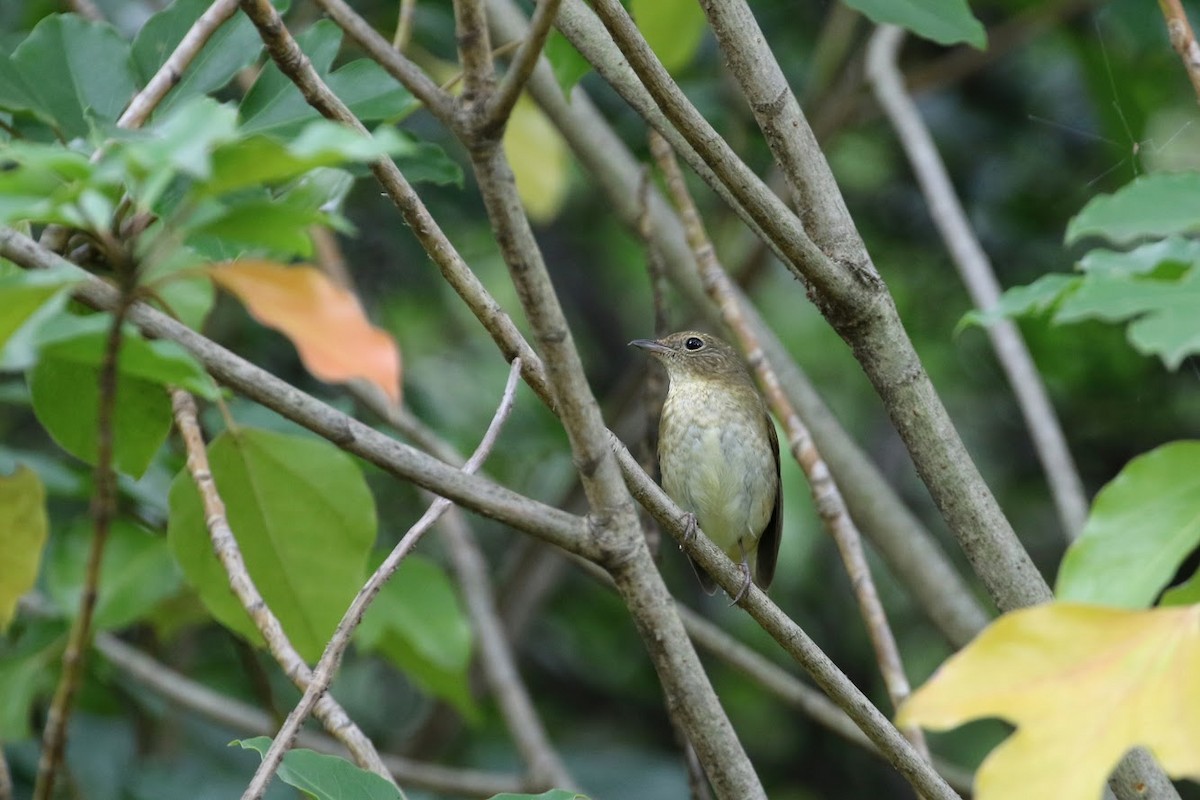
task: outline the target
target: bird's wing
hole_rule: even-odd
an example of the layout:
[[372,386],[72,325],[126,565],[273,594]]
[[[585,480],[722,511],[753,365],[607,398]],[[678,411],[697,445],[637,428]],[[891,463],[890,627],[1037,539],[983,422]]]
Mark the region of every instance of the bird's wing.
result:
[[765,419],[771,449],[774,457],[776,474],[775,496],[772,513],[758,541],[755,574],[756,583],[764,590],[769,587],[775,572],[782,531],[782,488],[780,468],[780,453],[776,429],[768,412]]

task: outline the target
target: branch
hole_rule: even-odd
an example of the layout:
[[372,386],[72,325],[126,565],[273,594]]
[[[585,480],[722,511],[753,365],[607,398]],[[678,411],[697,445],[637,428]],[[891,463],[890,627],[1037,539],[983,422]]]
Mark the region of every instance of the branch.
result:
[[1197,97],[1200,103],[1200,44],[1197,44],[1192,28],[1180,0],[1159,0],[1160,8],[1166,20],[1170,42],[1182,61]]
[[458,103],[460,110],[469,116],[477,109],[483,109],[490,100],[495,78],[492,50],[483,8],[482,0],[453,0],[455,16],[455,30],[460,64],[462,68],[464,89]]
[[[845,494],[853,516],[879,549],[889,567],[952,643],[961,647],[986,624],[987,615],[938,544],[907,507],[872,462],[843,429],[776,336],[743,298],[747,319],[773,363],[792,403],[801,411]],[[598,113],[582,88],[577,86],[568,103],[547,64],[536,68],[528,86],[536,102],[563,135],[574,154],[606,196],[609,205],[630,230],[638,230],[645,210],[656,251],[661,253],[676,287],[715,323],[720,324],[719,313],[696,278],[694,262],[679,219],[655,188],[648,186],[644,199],[640,184],[643,169],[605,119]],[[511,0],[489,0],[490,19],[499,40],[517,41],[525,36],[524,17]]]
[[[201,498],[206,522],[215,553],[228,577],[232,591],[266,642],[269,651],[291,681],[304,692],[312,684],[313,674],[292,645],[281,625],[259,592],[248,572],[225,512],[225,508],[208,465],[206,450],[194,400],[184,390],[172,389],[170,393],[175,421],[187,453],[186,465]],[[371,742],[330,695],[324,694],[317,708],[317,715],[327,730],[341,741],[353,755],[358,765],[394,782]]]
[[[663,174],[669,192],[682,218],[701,278],[715,303],[720,307],[725,323],[735,334],[740,348],[755,371],[771,410],[784,426],[791,454],[807,478],[817,511],[826,530],[836,543],[847,572],[893,707],[897,710],[911,692],[896,642],[867,564],[859,531],[851,519],[841,494],[805,425],[786,396],[754,333],[747,325],[732,282],[720,264],[670,146],[655,132],[650,133],[650,148]],[[919,729],[913,728],[904,732],[923,756],[929,758],[927,745]]]
[[122,339],[122,328],[132,300],[133,264],[124,263],[116,265],[122,288],[113,290],[117,298],[105,341],[98,379],[98,406],[96,418],[96,459],[93,474],[94,487],[89,510],[93,523],[93,535],[89,550],[77,614],[72,622],[62,661],[62,670],[46,719],[33,797],[37,800],[48,800],[53,797],[56,778],[66,751],[68,724],[76,694],[83,679],[83,670],[94,632],[92,628],[104,552],[112,522],[117,512],[117,478],[114,466],[114,426],[118,380],[118,360]]
[[[813,679],[829,698],[843,710],[879,749],[893,766],[927,800],[958,800],[958,796],[913,746],[827,656],[797,623],[780,610],[760,588],[752,584],[738,603]],[[704,536],[690,536],[682,511],[649,477],[637,470],[633,456],[614,437],[613,446],[622,462],[630,466],[627,474],[634,497],[648,509],[689,555],[732,597],[742,588],[744,579],[740,568]]]
[[453,509],[441,522],[441,532],[456,573],[479,644],[478,664],[528,770],[530,781],[536,786],[569,789],[578,785],[554,749],[517,667],[512,648],[505,635],[493,597],[493,591],[483,554],[468,528],[464,515]]
[[401,0],[398,15],[397,25],[392,44],[395,50],[402,54],[407,48],[412,32],[412,21],[417,0]]
[[[611,34],[665,114],[722,179],[788,259],[784,262],[808,285],[810,296],[831,326],[849,344],[885,406],[891,420],[912,457],[918,473],[992,598],[1004,611],[1050,600],[1050,590],[1015,534],[970,457],[918,357],[899,318],[894,302],[865,252],[835,260],[819,249],[789,212],[769,214],[763,212],[779,200],[756,179],[742,179],[739,163],[728,158],[728,147],[687,100],[662,67],[617,0],[594,0],[594,5]],[[775,61],[756,25],[750,30],[740,30],[721,45],[730,64]],[[813,223],[837,218],[844,205],[838,193],[812,196],[827,208],[823,211],[806,210],[806,220]],[[826,186],[820,175],[829,171],[819,150],[801,152],[804,170],[812,186]],[[821,242],[831,242],[830,232],[814,234]],[[743,84],[755,76],[748,73],[734,76]],[[840,253],[846,241],[832,234]],[[852,220],[832,232],[852,229]],[[728,0],[730,5],[744,6],[739,0]],[[579,0],[568,0],[568,10]],[[708,11],[720,10],[717,2]]]
[[[95,647],[106,659],[138,684],[174,704],[245,735],[269,735],[276,730],[276,723],[269,714],[253,706],[215,691],[169,668],[110,634],[100,633],[95,640]],[[445,767],[389,754],[381,754],[382,759],[390,772],[400,781],[416,789],[475,797],[489,797],[495,793],[533,791],[536,787],[511,775]],[[341,755],[347,752],[341,743],[329,736],[302,730],[296,739],[299,745],[324,753]]]
[[[897,62],[904,31],[896,26],[881,26],[872,36],[868,47],[867,70],[879,102],[901,141],[930,209],[930,213],[976,307],[985,311],[995,308],[1002,293],[991,264],[970,225],[929,130],[905,87]],[[1059,422],[1036,367],[1016,324],[1007,318],[987,327],[988,336],[1016,397],[1051,489],[1061,525],[1068,540],[1080,534],[1087,517],[1088,504],[1082,483]]]
[[[203,336],[144,304],[136,303],[130,309],[129,319],[149,337],[170,339],[181,345],[220,382],[395,476],[418,485],[484,515],[593,560],[599,555],[586,541],[583,519],[530,499],[478,477],[467,475],[434,458],[403,444],[338,411],[237,356]],[[0,228],[0,255],[24,267],[39,269],[68,265],[83,274],[68,261],[42,248],[25,236],[10,229]],[[109,311],[119,299],[116,290],[100,280],[86,275],[75,291],[75,297],[93,307]]]
[[117,121],[118,127],[128,129],[140,128],[168,92],[180,82],[188,66],[220,26],[233,16],[237,9],[237,0],[214,0],[211,6],[197,19],[162,66],[133,99]]
[[507,120],[520,94],[537,64],[546,41],[551,31],[561,0],[541,0],[536,7],[530,26],[498,88],[489,100],[484,110],[480,124],[481,133],[501,128]]
[[[259,800],[265,792],[288,749],[308,715],[330,686],[354,631],[361,622],[368,607],[420,539],[451,506],[450,501],[437,497],[422,516],[401,539],[360,590],[342,617],[333,635],[326,645],[300,700],[290,713],[273,740],[243,795],[243,800]],[[512,409],[520,364],[519,359],[514,361],[500,404],[480,444],[461,471],[470,474],[476,472],[493,448],[502,426]],[[175,399],[182,397],[191,400],[183,392],[176,392]]]

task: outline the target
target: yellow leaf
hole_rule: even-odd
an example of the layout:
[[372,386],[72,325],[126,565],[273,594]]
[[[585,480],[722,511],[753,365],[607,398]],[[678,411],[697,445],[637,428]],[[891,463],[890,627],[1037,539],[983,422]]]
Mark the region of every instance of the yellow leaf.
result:
[[240,260],[210,267],[207,273],[219,286],[235,295],[260,322],[281,332],[293,342],[306,368],[319,379],[331,382],[343,382],[357,377],[378,385],[395,405],[400,402],[400,353],[395,341],[385,332],[371,325],[356,297],[315,268],[308,266],[290,266],[262,260]]
[[48,531],[44,488],[36,472],[22,465],[12,476],[0,476],[0,631],[4,630],[12,620],[19,598],[33,587],[37,576],[42,553]]
[[949,661],[901,707],[897,723],[943,730],[980,717],[1000,717],[1014,724],[1018,729],[986,758],[975,777],[977,800],[1020,798],[1024,800],[1097,800],[1108,775],[1124,753],[1134,746],[1146,746],[1172,777],[1200,777],[1200,606],[1133,611],[1069,603],[1052,603],[1004,615]]
[[548,222],[556,216],[565,201],[568,188],[568,155],[563,141],[552,125],[528,97],[523,95],[516,104],[508,121],[503,141],[504,150],[512,168],[518,193],[529,217],[538,224]]

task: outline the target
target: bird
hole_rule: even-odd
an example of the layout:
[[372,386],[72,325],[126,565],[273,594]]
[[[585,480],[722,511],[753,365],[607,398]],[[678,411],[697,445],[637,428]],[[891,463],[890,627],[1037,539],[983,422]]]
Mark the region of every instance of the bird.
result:
[[[744,582],[732,602],[736,604],[748,589],[752,580],[765,591],[773,580],[781,537],[782,503],[778,438],[766,406],[744,362],[730,345],[712,334],[684,330],[658,339],[637,339],[628,344],[645,350],[667,369],[669,386],[660,421],[658,456],[663,490],[689,515],[685,523],[693,535],[696,525],[743,570]],[[715,581],[693,562],[704,590],[711,595],[716,590]]]

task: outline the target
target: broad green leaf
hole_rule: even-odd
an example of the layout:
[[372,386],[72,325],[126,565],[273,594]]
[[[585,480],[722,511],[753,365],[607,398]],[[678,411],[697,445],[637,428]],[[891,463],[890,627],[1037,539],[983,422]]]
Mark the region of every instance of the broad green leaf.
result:
[[1099,492],[1081,536],[1069,547],[1060,568],[1056,586],[1057,599],[1139,609],[1150,605],[1175,573],[1183,559],[1200,543],[1200,440],[1169,443],[1132,460],[1120,473]]
[[[380,776],[360,768],[345,759],[301,748],[293,748],[285,754],[277,774],[280,780],[317,800],[399,800],[402,796],[396,787]],[[271,744],[271,737],[261,736],[246,740],[236,740],[230,744],[255,751],[264,757]]]
[[11,644],[0,638],[0,741],[15,742],[30,738],[33,734],[30,725],[33,708],[38,699],[53,690],[66,640],[66,628],[59,622],[39,622],[29,626],[17,640]]
[[402,137],[392,129],[382,128],[373,136],[365,136],[346,126],[322,119],[309,122],[294,138],[285,141],[262,135],[237,141],[220,148],[213,155],[214,173],[211,179],[198,187],[200,191],[213,195],[248,186],[258,186],[290,180],[314,168],[336,166],[349,162],[367,162],[390,153],[402,153],[416,150],[415,143]]
[[[106,228],[111,210],[121,194],[120,182],[97,179],[94,167],[85,154],[61,146],[29,142],[16,142],[5,146],[4,155],[8,168],[0,172],[0,223],[39,222],[61,224],[84,228],[95,228],[97,220]],[[105,207],[96,209],[98,199]]]
[[1169,369],[1177,369],[1185,357],[1200,350],[1200,316],[1196,312],[1200,305],[1200,270],[1191,269],[1177,280],[1161,280],[1114,274],[1087,277],[1074,292],[1063,299],[1054,316],[1055,323],[1072,322],[1088,318],[1111,322],[1130,321],[1127,331],[1127,339],[1137,351],[1147,355],[1158,355]]
[[1093,800],[1101,796],[1108,775],[1128,749],[1145,745],[1171,777],[1200,778],[1200,616],[1200,606],[1134,611],[1057,602],[1006,614],[986,628],[972,643],[950,659],[901,707],[896,723],[944,730],[978,718],[998,717],[1016,725],[1016,732],[990,753],[977,772],[973,792],[978,800]]
[[[297,41],[329,88],[363,121],[394,118],[417,106],[415,99],[376,63],[365,59],[350,62],[330,73],[329,67],[340,46],[342,31],[330,20],[320,20],[298,37]],[[300,125],[316,118],[319,114],[308,105],[294,85],[281,74],[274,63],[268,63],[240,105],[244,132],[267,132],[286,137]]]
[[409,555],[370,606],[356,634],[358,644],[366,652],[381,652],[398,668],[429,693],[451,702],[469,718],[478,713],[468,688],[467,673],[470,662],[472,639],[470,626],[449,578],[436,563],[416,555]]
[[18,599],[32,588],[36,580],[48,529],[44,487],[36,472],[22,464],[12,475],[0,475],[0,553],[4,554],[0,561],[0,632],[4,631],[14,617]]
[[707,20],[701,5],[693,0],[631,0],[629,10],[642,34],[668,72],[675,74],[687,67],[692,61],[703,38],[707,25]]
[[90,130],[89,117],[93,115],[103,121],[114,122],[137,92],[138,83],[127,44],[111,25],[89,21],[75,14],[55,14],[44,18],[12,54],[12,62],[41,107],[54,118],[55,126],[69,138],[85,136]]
[[1071,244],[1087,236],[1097,235],[1116,243],[1128,243],[1144,237],[1158,237],[1200,231],[1200,173],[1154,173],[1138,177],[1114,193],[1095,197],[1067,224],[1066,243]]
[[1116,251],[1099,248],[1089,252],[1080,259],[1079,268],[1091,276],[1122,276],[1147,275],[1167,265],[1179,268],[1193,268],[1200,264],[1200,241],[1173,236],[1161,240],[1150,242],[1128,251]]
[[[244,428],[220,435],[208,448],[211,473],[226,507],[228,521],[236,538],[251,577],[302,657],[314,662],[365,578],[365,564],[376,534],[375,502],[358,467],[348,455],[322,441]],[[178,473],[169,492],[168,540],[187,579],[219,622],[256,643],[262,642],[258,632],[230,590],[228,578],[213,553],[200,498],[187,470]]]
[[[178,344],[165,340],[147,340],[128,327],[123,334],[118,356],[118,371],[124,377],[166,386],[176,386],[211,399],[219,393],[213,381],[199,364]],[[111,317],[107,314],[77,316],[64,314],[42,326],[37,336],[41,357],[88,367],[99,368],[103,362]]]
[[575,85],[591,71],[591,65],[561,32],[553,30],[547,40],[543,53],[550,63],[557,81],[568,101]]
[[[95,464],[97,456],[97,432],[99,367],[43,354],[27,376],[35,415],[55,442],[66,451],[89,464]],[[113,424],[114,469],[136,477],[143,474],[169,433],[172,421],[169,397],[161,385],[118,373]]]
[[196,97],[174,109],[171,113],[161,117],[123,145],[120,153],[131,177],[136,179],[136,195],[145,206],[157,206],[159,199],[179,173],[202,180],[208,178],[212,172],[213,151],[222,145],[237,139],[237,112],[232,106],[218,103],[207,97]]
[[26,84],[20,73],[8,58],[1,58],[0,63],[0,109],[12,112],[30,112],[47,122],[52,122],[51,118],[36,98],[34,93]]
[[538,795],[506,793],[497,794],[488,800],[589,800],[586,796],[582,794],[568,790],[554,789]]
[[[215,31],[187,68],[178,84],[173,87],[154,112],[160,117],[188,98],[209,93],[225,86],[240,70],[253,64],[261,52],[261,40],[252,22],[243,13],[236,13]],[[194,23],[211,5],[211,0],[175,0],[171,5],[151,17],[140,30],[132,46],[132,57],[144,85],[165,62]]]
[[859,11],[877,24],[894,24],[904,28],[916,35],[944,45],[948,45],[965,42],[983,51],[987,46],[987,36],[983,25],[974,17],[966,0],[843,0],[847,5]]
[[238,298],[258,321],[283,333],[293,342],[307,370],[323,381],[342,382],[358,378],[377,385],[395,405],[400,403],[401,371],[400,353],[393,337],[371,324],[355,295],[335,283],[325,274],[310,266],[287,266],[269,261],[242,260],[212,267],[208,273],[215,283]]
[[229,201],[223,210],[199,223],[189,225],[188,242],[203,250],[207,239],[216,239],[243,252],[261,252],[286,258],[295,256],[310,257],[314,249],[307,230],[310,225],[327,224],[331,221],[328,215],[285,198],[275,200],[262,196]]
[[[153,534],[128,520],[113,520],[104,550],[93,624],[100,630],[114,630],[124,628],[148,615],[158,603],[177,593],[181,585],[181,576],[163,536]],[[82,519],[52,540],[46,560],[45,591],[66,617],[73,617],[77,613],[94,530],[90,520]]]

